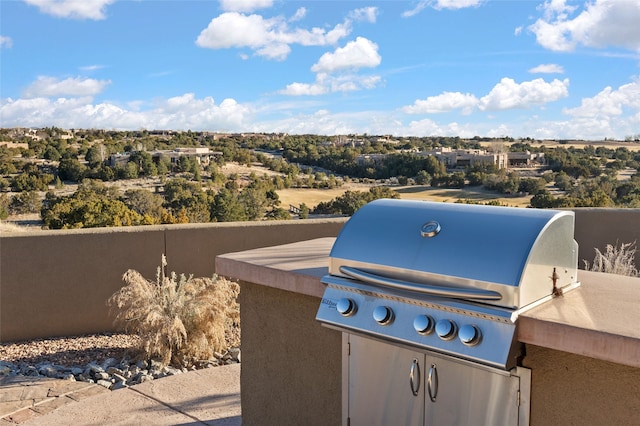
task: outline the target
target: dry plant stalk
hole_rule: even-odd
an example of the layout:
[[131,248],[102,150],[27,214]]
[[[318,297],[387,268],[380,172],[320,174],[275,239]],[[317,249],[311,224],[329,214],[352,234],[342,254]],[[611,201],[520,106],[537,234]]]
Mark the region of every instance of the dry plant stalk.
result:
[[183,367],[190,367],[198,361],[211,359],[215,352],[221,352],[240,343],[229,339],[238,334],[228,332],[232,328],[239,328],[239,306],[237,299],[239,292],[239,285],[216,275],[212,278],[198,278],[179,276],[173,271],[168,277],[164,272],[167,265],[166,257],[162,255],[162,266],[158,268],[155,282],[147,280],[136,270],[128,270],[123,276],[126,285],[110,297],[107,302],[115,319],[114,324],[123,328],[126,332],[138,334],[141,338],[141,352],[145,359],[152,359],[167,364]]
[[584,260],[586,270],[636,277],[640,275],[635,265],[636,241],[632,243],[621,243],[619,247],[608,244],[607,243],[605,253],[603,253],[597,248],[595,248],[596,255],[592,264]]

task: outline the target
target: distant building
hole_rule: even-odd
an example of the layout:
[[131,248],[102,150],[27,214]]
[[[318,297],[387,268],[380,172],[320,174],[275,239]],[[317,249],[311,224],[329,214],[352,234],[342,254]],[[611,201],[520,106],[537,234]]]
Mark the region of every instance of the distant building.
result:
[[[463,168],[480,164],[491,164],[500,169],[516,166],[526,167],[536,164],[544,164],[544,153],[518,152],[495,153],[480,149],[473,149],[463,150],[444,147],[433,150],[420,152],[416,152],[415,155],[427,157],[434,156],[449,169],[458,168]],[[383,162],[389,154],[361,154],[356,157],[356,164],[361,166],[367,164],[379,164]]]
[[[204,147],[185,147],[183,148],[176,148],[173,150],[159,150],[151,151],[150,154],[155,162],[159,162],[161,158],[168,158],[172,165],[176,165],[181,157],[194,157],[200,165],[207,166],[215,156],[223,155],[221,151],[212,151],[208,148]],[[109,158],[109,166],[113,167],[126,165],[132,153],[116,154],[112,154]]]
[[355,159],[357,165],[361,166],[367,164],[379,164],[383,162],[388,156],[388,154],[359,154]]
[[434,150],[421,152],[417,155],[434,156],[440,161],[444,163],[447,168],[455,168],[471,166],[479,164],[491,164],[496,166],[500,169],[507,168],[510,166],[530,166],[535,163],[544,164],[544,153],[518,152],[495,153],[480,149],[460,150],[455,150],[447,147]]

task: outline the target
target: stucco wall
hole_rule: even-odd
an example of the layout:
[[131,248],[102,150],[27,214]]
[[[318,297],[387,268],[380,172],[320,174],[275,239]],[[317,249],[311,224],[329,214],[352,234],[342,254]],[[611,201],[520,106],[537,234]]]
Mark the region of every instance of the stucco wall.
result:
[[168,270],[198,276],[212,276],[214,272],[214,259],[219,254],[337,235],[346,219],[311,220],[232,223],[136,227],[64,231],[41,231],[0,236],[0,341],[5,342],[47,337],[64,336],[114,331],[105,301],[123,284],[122,275],[127,269],[134,269],[153,281],[163,253],[168,257]]
[[241,306],[242,340],[241,396],[244,425],[306,425],[310,426],[339,425],[341,421],[341,372],[342,340],[341,333],[321,326],[315,319],[320,300],[313,297],[263,286],[241,282],[240,302]]
[[564,425],[596,425],[637,426],[640,420],[640,369],[527,344],[526,355],[523,361],[524,366],[532,370],[531,417],[531,426]]
[[[579,268],[584,269],[583,259],[593,264],[596,248],[603,252],[607,244],[618,245],[622,243],[632,243],[636,240],[640,246],[640,209],[587,208],[572,209],[575,213],[575,239],[579,245]],[[640,256],[636,257],[636,265],[640,268]]]

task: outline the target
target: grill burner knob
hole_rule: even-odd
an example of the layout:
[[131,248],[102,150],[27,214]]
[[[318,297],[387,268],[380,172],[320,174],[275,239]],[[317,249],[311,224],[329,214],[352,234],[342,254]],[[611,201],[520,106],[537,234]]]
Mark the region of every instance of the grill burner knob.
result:
[[357,310],[357,306],[353,300],[348,298],[342,298],[337,302],[336,307],[337,311],[343,316],[347,317],[353,315]]
[[461,326],[459,332],[459,338],[464,345],[471,346],[476,345],[480,340],[480,330],[473,325],[466,324]]
[[456,328],[455,324],[450,320],[445,319],[437,321],[435,328],[436,334],[443,340],[450,340],[454,338],[456,333]]
[[413,324],[415,331],[421,334],[430,334],[433,332],[434,324],[434,320],[430,316],[426,315],[420,315],[415,318]]
[[376,322],[382,325],[386,325],[392,322],[393,318],[393,313],[392,309],[386,306],[377,306],[373,312],[373,317]]

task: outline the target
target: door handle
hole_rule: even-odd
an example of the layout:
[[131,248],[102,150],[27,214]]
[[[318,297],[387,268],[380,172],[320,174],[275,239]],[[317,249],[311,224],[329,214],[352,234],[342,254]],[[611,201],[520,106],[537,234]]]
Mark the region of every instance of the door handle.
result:
[[419,391],[420,387],[420,370],[419,363],[417,359],[413,359],[410,370],[409,378],[411,391],[414,396],[418,396]]
[[438,379],[437,368],[435,364],[432,364],[429,370],[427,382],[427,385],[429,397],[432,402],[436,402],[437,395],[438,391]]

